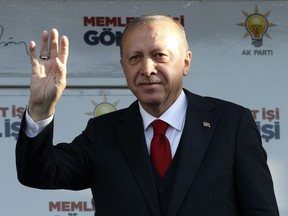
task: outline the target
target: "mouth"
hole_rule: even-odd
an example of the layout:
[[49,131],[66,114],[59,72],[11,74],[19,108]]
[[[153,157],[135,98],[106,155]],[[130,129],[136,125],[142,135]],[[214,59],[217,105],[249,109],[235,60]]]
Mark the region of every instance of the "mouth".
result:
[[144,83],[139,83],[139,85],[157,85],[161,83],[159,82],[142,82]]
[[159,85],[160,87],[161,83],[159,82],[141,82],[143,83],[139,83],[138,86],[143,88],[146,89],[151,89],[158,88]]
[[138,85],[150,86],[154,85],[158,85],[162,83],[160,78],[156,76],[152,75],[154,76],[145,77],[141,77],[138,81]]

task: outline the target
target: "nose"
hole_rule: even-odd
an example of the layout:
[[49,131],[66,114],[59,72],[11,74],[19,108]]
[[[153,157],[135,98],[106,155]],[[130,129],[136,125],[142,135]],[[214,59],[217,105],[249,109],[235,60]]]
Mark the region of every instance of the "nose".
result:
[[150,76],[152,74],[156,74],[157,72],[155,68],[156,64],[153,60],[154,59],[148,58],[146,58],[142,60],[141,69],[141,74],[145,76]]

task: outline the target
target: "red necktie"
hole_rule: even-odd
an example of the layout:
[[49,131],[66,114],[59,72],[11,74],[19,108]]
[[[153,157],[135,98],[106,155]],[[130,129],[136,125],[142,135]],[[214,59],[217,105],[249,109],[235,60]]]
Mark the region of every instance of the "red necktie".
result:
[[161,120],[155,120],[152,124],[153,129],[154,131],[154,135],[152,139],[151,144],[150,156],[152,161],[154,165],[158,171],[161,177],[163,177],[170,164],[172,159],[169,141],[165,135],[167,129],[169,125],[165,122]]

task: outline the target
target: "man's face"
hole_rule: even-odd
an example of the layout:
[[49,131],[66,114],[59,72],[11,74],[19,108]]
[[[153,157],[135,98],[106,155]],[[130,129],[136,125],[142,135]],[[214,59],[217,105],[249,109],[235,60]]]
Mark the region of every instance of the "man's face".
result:
[[[128,86],[133,93],[138,99],[146,111],[157,115],[162,113],[170,107],[181,93],[183,75],[186,75],[188,72],[192,55],[190,51],[187,51],[179,34],[179,30],[176,24],[165,21],[158,21],[153,23],[138,26],[130,28],[124,33],[122,44],[122,57],[121,62]],[[158,114],[153,112],[159,110]]]

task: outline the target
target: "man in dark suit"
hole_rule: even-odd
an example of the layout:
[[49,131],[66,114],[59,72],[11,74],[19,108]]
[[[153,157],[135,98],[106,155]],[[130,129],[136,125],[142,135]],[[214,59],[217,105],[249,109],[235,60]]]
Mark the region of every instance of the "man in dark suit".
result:
[[[91,119],[84,131],[69,144],[61,143],[53,147],[53,120],[55,107],[66,85],[66,64],[68,56],[68,38],[61,36],[60,48],[58,53],[58,30],[52,29],[49,49],[48,32],[44,31],[42,35],[41,63],[37,59],[35,42],[30,42],[30,48],[32,69],[31,92],[28,108],[23,118],[16,149],[16,160],[19,181],[25,185],[38,188],[79,190],[91,187],[97,215],[120,216],[177,216],[275,216],[279,215],[271,177],[267,163],[267,158],[254,120],[249,110],[238,105],[213,98],[197,96],[183,88],[182,80],[189,70],[192,54],[188,47],[183,27],[170,17],[159,15],[146,15],[137,19],[126,28],[123,34],[121,45],[121,63],[129,88],[138,99],[127,108]],[[160,153],[156,157],[154,138],[159,133],[155,131],[162,126],[153,126],[158,118],[168,123],[168,130],[159,136],[168,153],[167,160],[162,159],[154,164],[154,158],[162,157]],[[163,169],[158,171],[158,163]]]

